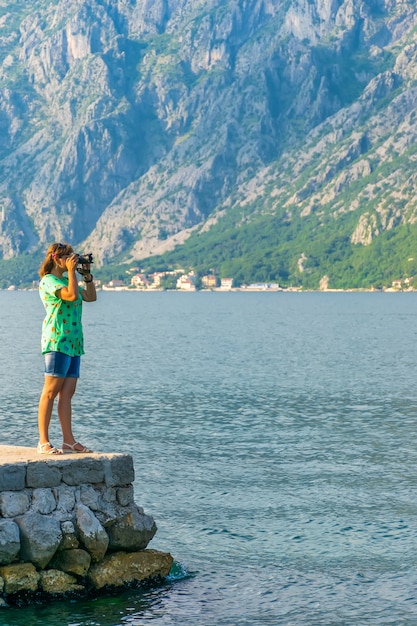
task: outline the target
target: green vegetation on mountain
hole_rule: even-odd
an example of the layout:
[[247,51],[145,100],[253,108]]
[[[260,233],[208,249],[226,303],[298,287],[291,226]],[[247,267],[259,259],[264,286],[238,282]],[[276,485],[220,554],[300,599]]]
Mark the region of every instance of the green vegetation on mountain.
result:
[[308,227],[300,220],[283,224],[282,216],[264,216],[238,229],[230,228],[220,223],[213,227],[209,233],[192,235],[181,248],[156,258],[149,258],[144,265],[147,271],[159,271],[169,267],[182,267],[206,274],[213,270],[222,278],[233,277],[237,285],[261,282],[278,282],[282,287],[301,286],[306,289],[318,289],[323,276],[329,276],[328,287],[333,289],[374,288],[390,287],[393,280],[410,279],[410,285],[417,287],[417,225],[404,225],[383,233],[368,246],[353,245],[347,236],[349,221],[353,224],[355,216],[349,215],[336,226],[331,220],[324,225],[317,221],[313,226],[310,219]]

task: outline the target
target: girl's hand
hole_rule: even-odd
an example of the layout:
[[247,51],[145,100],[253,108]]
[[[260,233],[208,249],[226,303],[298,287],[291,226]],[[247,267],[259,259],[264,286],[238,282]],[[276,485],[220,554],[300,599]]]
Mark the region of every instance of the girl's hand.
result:
[[77,268],[78,273],[79,273],[84,277],[89,276],[91,275],[90,264],[81,264],[83,265],[79,268]]
[[65,261],[68,272],[73,271],[76,269],[78,261],[78,255],[74,253],[72,254],[66,258],[66,261]]

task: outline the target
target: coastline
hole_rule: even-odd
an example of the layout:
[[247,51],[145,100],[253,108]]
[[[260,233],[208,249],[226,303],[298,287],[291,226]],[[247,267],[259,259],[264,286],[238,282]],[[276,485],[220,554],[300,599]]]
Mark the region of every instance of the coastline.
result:
[[[106,285],[97,285],[95,290],[108,292],[159,293],[163,292],[176,293],[416,293],[417,289],[410,287],[406,289],[399,289],[392,287],[383,287],[382,289],[362,288],[358,288],[352,287],[348,289],[305,289],[302,287],[273,287],[261,286],[233,287],[229,288],[219,287],[212,287],[208,289],[163,289],[157,288],[153,289],[144,287],[133,287],[126,285],[120,285],[116,287],[109,287]],[[38,291],[38,287],[17,287],[13,284],[9,287],[0,289],[0,291],[8,291],[12,292],[19,291]]]
[[[398,289],[390,287],[379,289],[366,288],[332,289],[306,289],[301,287],[279,288],[245,287],[222,288],[198,289],[163,289],[157,288],[153,289],[147,288],[141,288],[126,286],[109,287],[105,286],[97,286],[96,291],[113,292],[154,293],[158,292],[183,293],[277,293],[371,293],[416,293],[417,289],[412,288],[402,289]],[[0,288],[0,292],[32,291],[37,292],[39,289],[31,287],[24,288],[13,286],[6,288]]]

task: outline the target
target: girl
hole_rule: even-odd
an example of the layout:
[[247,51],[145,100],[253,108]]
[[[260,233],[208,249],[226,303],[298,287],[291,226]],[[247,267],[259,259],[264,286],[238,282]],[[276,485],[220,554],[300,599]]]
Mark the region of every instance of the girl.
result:
[[[80,371],[80,357],[84,353],[81,317],[82,311],[82,302],[92,302],[96,300],[96,291],[89,265],[84,265],[78,270],[83,276],[85,287],[79,287],[76,275],[78,256],[68,244],[54,243],[49,248],[39,271],[41,279],[39,287],[39,293],[47,313],[43,322],[41,346],[45,359],[45,380],[39,403],[38,420],[39,434],[38,453],[45,454],[80,453],[92,451],[77,442],[72,433],[72,401]],[[49,441],[48,433],[54,402],[58,395],[58,412],[63,438],[62,450],[54,447]],[[67,272],[67,277],[62,276]]]

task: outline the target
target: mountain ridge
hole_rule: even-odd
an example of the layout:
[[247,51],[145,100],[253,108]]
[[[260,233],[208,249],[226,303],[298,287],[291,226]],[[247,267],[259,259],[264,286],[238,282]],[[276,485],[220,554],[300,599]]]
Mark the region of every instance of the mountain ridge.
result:
[[52,240],[69,240],[81,248],[93,250],[98,264],[142,261],[146,264],[174,263],[181,253],[170,252],[162,259],[152,258],[194,239],[200,243],[215,228],[228,234],[269,215],[279,249],[291,220],[311,236],[302,250],[296,236],[277,253],[286,267],[283,275],[304,282],[315,244],[315,229],[342,230],[347,253],[371,245],[384,231],[415,223],[414,128],[416,73],[416,11],[411,1],[373,0],[293,0],[284,3],[270,0],[240,0],[208,3],[164,0],[153,2],[78,0],[67,2],[43,0],[36,10],[0,2],[0,80],[3,88],[0,98],[0,255],[5,259],[38,251]]

